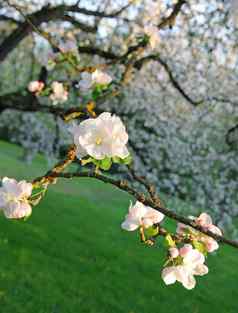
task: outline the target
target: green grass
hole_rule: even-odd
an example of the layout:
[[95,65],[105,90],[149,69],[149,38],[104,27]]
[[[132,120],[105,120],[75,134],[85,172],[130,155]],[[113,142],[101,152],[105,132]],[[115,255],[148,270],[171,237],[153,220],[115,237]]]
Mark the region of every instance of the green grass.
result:
[[[169,287],[165,286],[160,277],[160,272],[165,252],[159,245],[154,248],[145,247],[139,243],[135,234],[125,232],[120,229],[120,224],[127,210],[129,198],[126,194],[110,186],[93,180],[83,179],[72,181],[64,181],[51,188],[41,203],[35,207],[31,218],[27,222],[7,220],[1,216],[0,221],[0,313],[90,313],[155,313],[204,313],[208,312],[225,313],[238,313],[238,251],[223,245],[215,256],[210,256],[208,260],[210,271],[208,275],[197,279],[198,284],[194,290],[189,291],[177,284]],[[16,146],[0,142],[0,176],[6,175],[21,178],[32,178],[44,173],[47,168],[46,162],[39,156],[30,167],[19,161],[22,151]],[[176,200],[169,205],[176,207]]]

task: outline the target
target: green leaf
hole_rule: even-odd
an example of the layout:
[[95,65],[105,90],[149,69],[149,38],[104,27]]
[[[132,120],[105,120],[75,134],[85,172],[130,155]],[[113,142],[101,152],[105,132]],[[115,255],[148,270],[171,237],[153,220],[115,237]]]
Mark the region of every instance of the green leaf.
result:
[[132,162],[132,159],[131,155],[128,155],[127,157],[123,159],[118,157],[113,157],[113,163],[128,165]]
[[128,165],[131,164],[132,160],[132,156],[129,154],[126,158],[122,159],[120,160],[122,160],[122,164]]
[[157,235],[159,231],[159,227],[156,227],[152,226],[150,227],[145,229],[144,232],[146,236],[146,237],[150,238],[148,237],[153,237]]
[[101,169],[105,170],[109,170],[111,167],[112,163],[112,159],[110,158],[106,158],[102,160],[101,159],[99,166]]
[[89,163],[94,163],[95,165],[95,159],[91,157],[87,158],[89,159],[82,159],[81,162],[82,166],[83,166]]
[[192,245],[193,243],[194,248],[198,250],[200,252],[205,255],[207,255],[207,250],[204,244],[205,243],[200,242],[196,240],[193,240]]

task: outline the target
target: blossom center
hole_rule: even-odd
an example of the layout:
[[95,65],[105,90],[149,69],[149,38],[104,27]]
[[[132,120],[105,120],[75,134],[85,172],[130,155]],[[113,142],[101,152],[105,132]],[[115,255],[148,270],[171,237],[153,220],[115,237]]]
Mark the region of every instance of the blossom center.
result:
[[96,143],[96,145],[101,145],[102,141],[102,138],[99,137],[95,139],[97,140],[95,141]]

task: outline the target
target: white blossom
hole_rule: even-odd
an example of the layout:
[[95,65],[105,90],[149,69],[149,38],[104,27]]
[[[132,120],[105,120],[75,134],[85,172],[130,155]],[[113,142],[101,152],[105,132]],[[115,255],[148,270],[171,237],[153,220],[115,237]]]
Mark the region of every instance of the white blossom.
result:
[[32,184],[25,181],[25,180],[18,182],[14,179],[11,179],[5,176],[2,180],[2,187],[0,187],[0,207],[3,211],[6,217],[9,218],[17,219],[29,216],[32,211],[31,206],[28,201],[28,199],[31,195],[32,191]]
[[133,231],[137,229],[137,228],[141,226],[145,228],[147,228],[155,224],[159,223],[163,220],[164,216],[163,214],[152,208],[144,205],[144,204],[138,201],[133,205],[131,204],[130,203],[129,212],[126,216],[125,220],[121,225],[122,228],[128,231]]
[[192,246],[188,244],[184,246],[184,247],[180,249],[180,257],[182,257],[182,261],[178,265],[174,265],[170,266],[164,268],[162,272],[162,278],[167,286],[174,283],[177,281],[181,283],[187,289],[192,289],[196,286],[196,281],[194,277],[196,275],[202,276],[208,273],[208,269],[206,265],[204,265],[205,259],[204,255],[197,250],[192,248]]
[[160,37],[158,27],[157,27],[153,25],[146,25],[144,29],[145,33],[149,36],[149,42],[152,49],[155,49],[158,45],[160,41]]
[[96,69],[92,74],[92,80],[93,84],[107,85],[111,83],[112,79],[110,75],[100,70]]
[[107,157],[119,157],[123,159],[127,157],[129,153],[126,145],[128,141],[128,135],[125,127],[120,118],[107,112],[105,112],[100,114],[97,118],[92,118],[85,120],[78,125],[73,127],[71,131],[74,136],[74,142],[77,148],[77,157],[81,158],[88,155],[98,160],[101,160]]
[[68,91],[66,90],[65,89],[63,84],[59,82],[55,81],[51,84],[52,92],[50,98],[53,102],[53,104],[62,103],[66,101],[67,101],[68,97]]
[[111,83],[112,79],[110,75],[100,70],[96,69],[93,73],[83,72],[81,75],[81,79],[78,84],[78,86],[81,90],[86,92],[87,91],[92,88],[96,85],[107,85]]

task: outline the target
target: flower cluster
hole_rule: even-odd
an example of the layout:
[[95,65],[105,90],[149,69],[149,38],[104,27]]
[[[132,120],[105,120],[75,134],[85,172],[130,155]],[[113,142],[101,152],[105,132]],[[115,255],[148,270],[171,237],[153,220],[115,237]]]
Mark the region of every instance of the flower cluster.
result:
[[[205,235],[189,226],[179,223],[178,222],[177,230],[177,234],[181,235],[190,236],[194,242],[198,242],[202,245],[200,245],[201,249],[205,252],[213,252],[219,248],[219,246],[216,240],[210,237]],[[193,219],[196,224],[200,226],[205,230],[211,231],[213,233],[220,236],[223,235],[221,231],[217,226],[213,225],[211,217],[206,213],[202,213],[199,217],[196,218],[192,217],[189,218]]]
[[28,199],[31,195],[32,191],[32,184],[25,181],[25,180],[18,182],[14,179],[11,179],[5,176],[2,180],[2,187],[0,187],[0,208],[4,213],[7,218],[16,219],[27,217],[31,214],[32,210],[30,205]]
[[[177,234],[173,235],[166,232],[166,241],[169,246],[169,253],[168,258],[162,271],[162,278],[167,286],[178,281],[187,289],[193,289],[196,284],[195,276],[197,275],[202,276],[208,273],[208,268],[204,263],[207,252],[211,252],[218,248],[217,242],[212,238],[201,233],[186,225],[179,223],[177,229]],[[155,230],[151,236],[151,238],[144,238],[144,242],[151,244],[151,241],[146,239],[155,239],[159,233],[160,224],[164,217],[164,215],[151,207],[146,206],[138,200],[134,205],[130,204],[129,211],[121,225],[124,230],[130,231],[134,231],[139,228],[142,233],[148,229],[151,229],[156,226]],[[221,235],[221,232],[219,228],[212,224],[212,220],[208,214],[202,213],[199,217],[194,220],[196,224],[202,227],[205,231],[209,230],[216,234]],[[202,242],[205,246],[198,245]],[[187,243],[181,246],[183,242]],[[180,245],[180,249],[176,246]]]
[[162,271],[162,278],[167,286],[174,283],[177,281],[181,283],[187,289],[191,289],[195,287],[196,283],[194,276],[197,275],[201,276],[208,273],[208,269],[206,265],[204,265],[205,260],[205,256],[200,252],[196,249],[193,248],[191,244],[187,244],[179,249],[175,248],[169,248],[170,255],[169,262],[169,266],[166,266]]

